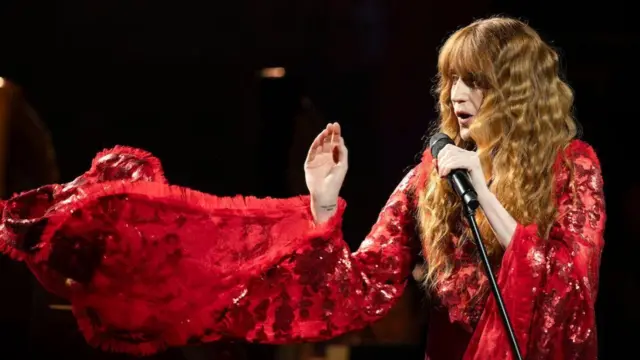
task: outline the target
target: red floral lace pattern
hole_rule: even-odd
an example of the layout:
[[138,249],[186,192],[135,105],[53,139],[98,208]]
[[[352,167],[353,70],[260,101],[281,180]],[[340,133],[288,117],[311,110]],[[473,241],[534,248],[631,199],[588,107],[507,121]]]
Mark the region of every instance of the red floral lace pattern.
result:
[[[53,254],[54,245],[50,240],[51,234],[45,234],[53,215],[58,217],[78,200],[91,196],[84,189],[94,184],[118,180],[122,180],[131,183],[139,181],[148,181],[165,182],[161,165],[159,160],[146,151],[128,147],[118,146],[112,149],[103,151],[96,156],[89,171],[68,184],[62,185],[52,184],[16,195],[8,201],[2,203],[2,222],[0,226],[0,251],[17,260],[25,261],[33,273],[48,290],[62,297],[68,297],[69,293],[65,283],[70,274],[65,274],[65,270],[74,269],[73,278],[87,279],[93,275],[93,269],[97,264],[101,246],[79,246],[76,239],[68,239],[58,242]],[[51,267],[59,267],[54,272]]]
[[[597,359],[597,339],[595,317],[595,303],[598,286],[598,277],[601,253],[604,245],[605,209],[602,178],[598,158],[591,147],[581,141],[574,141],[564,153],[573,166],[573,175],[558,161],[558,197],[559,217],[551,232],[549,241],[538,238],[536,225],[519,225],[503,258],[497,281],[501,289],[523,355],[528,359]],[[490,296],[463,359],[514,359],[494,299]]]
[[390,198],[378,221],[358,252],[352,255],[342,238],[340,226],[345,204],[341,199],[337,214],[327,223],[316,227],[311,220],[308,197],[285,199],[221,198],[166,184],[159,161],[141,150],[119,147],[98,155],[87,173],[67,185],[53,185],[15,196],[4,207],[1,249],[15,258],[25,260],[47,288],[71,299],[75,316],[88,342],[103,349],[147,355],[165,347],[212,341],[224,337],[272,343],[327,339],[353,329],[361,328],[384,315],[401,295],[411,268],[414,230],[411,205],[407,189],[413,175],[409,174]]
[[[476,257],[472,259],[466,260],[466,259],[472,251],[468,250],[463,254],[459,254],[465,250],[461,250],[456,253],[455,258],[457,263],[452,275],[441,283],[436,292],[437,298],[442,306],[447,309],[450,321],[458,324],[464,328],[467,332],[472,332],[478,321],[484,308],[489,288],[489,283],[484,271],[484,269],[480,268]],[[476,246],[470,242],[469,245]]]

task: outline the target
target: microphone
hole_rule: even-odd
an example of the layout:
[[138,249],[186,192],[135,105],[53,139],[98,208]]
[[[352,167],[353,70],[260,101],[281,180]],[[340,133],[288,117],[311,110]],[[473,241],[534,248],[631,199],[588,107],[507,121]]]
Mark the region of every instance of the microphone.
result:
[[[479,206],[479,202],[477,198],[477,194],[471,182],[468,172],[460,169],[453,169],[447,176],[449,182],[455,191],[459,196],[463,202],[471,211],[475,211]],[[434,159],[437,159],[439,152],[448,144],[454,145],[453,140],[447,135],[443,133],[439,133],[431,137],[430,144],[431,153]]]

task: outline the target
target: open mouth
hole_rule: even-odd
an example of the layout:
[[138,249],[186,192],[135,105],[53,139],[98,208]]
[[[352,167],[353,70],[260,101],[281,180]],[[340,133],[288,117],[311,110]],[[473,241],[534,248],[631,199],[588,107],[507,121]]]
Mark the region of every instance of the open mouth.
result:
[[473,115],[467,112],[463,111],[456,111],[456,116],[461,120],[466,120],[472,117]]

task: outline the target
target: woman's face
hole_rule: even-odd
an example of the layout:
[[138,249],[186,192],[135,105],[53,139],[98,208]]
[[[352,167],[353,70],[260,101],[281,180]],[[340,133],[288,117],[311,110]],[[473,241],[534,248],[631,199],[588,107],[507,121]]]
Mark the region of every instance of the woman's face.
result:
[[452,105],[459,124],[461,138],[466,141],[470,140],[470,133],[469,128],[479,111],[484,97],[482,89],[474,84],[468,84],[459,77],[455,77],[451,90],[451,95]]

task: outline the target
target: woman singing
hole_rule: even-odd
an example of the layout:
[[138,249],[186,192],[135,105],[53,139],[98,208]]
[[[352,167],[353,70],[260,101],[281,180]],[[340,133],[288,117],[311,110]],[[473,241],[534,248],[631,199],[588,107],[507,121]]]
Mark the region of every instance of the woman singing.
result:
[[167,184],[158,160],[142,150],[120,147],[98,154],[88,172],[67,185],[52,185],[19,195],[5,203],[2,240],[5,252],[26,262],[47,288],[70,298],[82,332],[90,343],[103,348],[145,355],[166,347],[231,338],[267,343],[325,340],[365,326],[383,317],[399,298],[419,256],[425,257],[425,288],[432,302],[426,359],[514,359],[513,354],[494,299],[456,195],[445,178],[453,169],[467,169],[479,200],[478,222],[523,356],[529,359],[597,359],[597,341],[594,309],[605,220],[603,185],[598,158],[590,145],[576,139],[577,126],[571,114],[573,93],[558,75],[558,55],[526,24],[509,18],[492,18],[475,22],[453,34],[442,47],[438,63],[440,120],[438,130],[455,140],[433,159],[427,148],[420,164],[409,172],[388,199],[369,235],[354,254],[342,239],[341,222],[346,203],[338,195],[347,171],[347,150],[338,124],[329,124],[312,143],[304,168],[310,195],[288,199],[222,198]]

